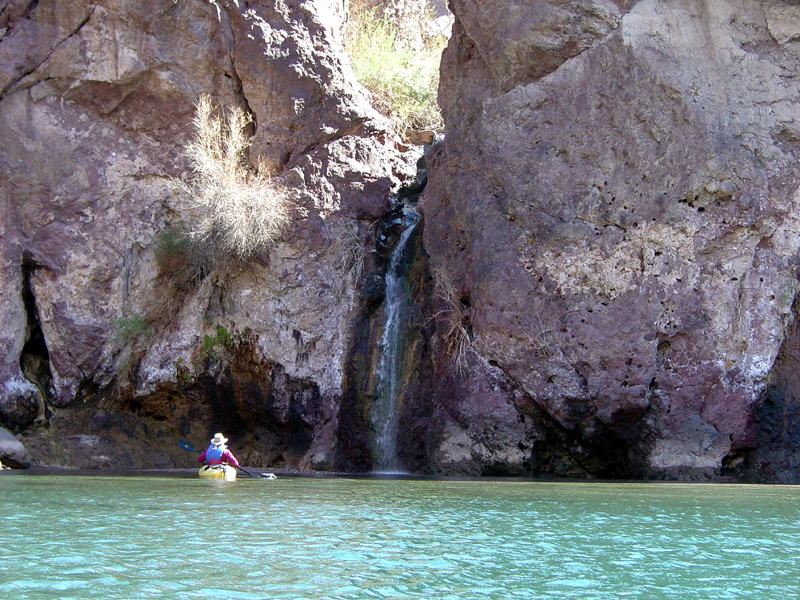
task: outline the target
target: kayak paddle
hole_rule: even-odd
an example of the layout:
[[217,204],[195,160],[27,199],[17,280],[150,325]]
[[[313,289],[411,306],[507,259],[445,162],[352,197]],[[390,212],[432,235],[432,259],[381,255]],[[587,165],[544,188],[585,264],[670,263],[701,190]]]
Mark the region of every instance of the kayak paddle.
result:
[[240,470],[252,477],[261,476],[259,477],[270,479],[275,479],[277,478],[274,474],[270,473],[266,474],[262,473],[254,473],[246,470],[240,466],[236,468]]
[[200,453],[200,451],[196,449],[189,443],[185,441],[179,441],[178,444],[180,448],[187,451]]
[[[266,474],[262,473],[254,473],[247,470],[239,466],[237,469],[243,472],[252,478],[260,477],[268,479],[275,479],[277,478],[274,474],[270,473]],[[179,441],[178,444],[180,448],[187,451],[200,453],[200,451],[195,448],[189,443],[185,441]]]

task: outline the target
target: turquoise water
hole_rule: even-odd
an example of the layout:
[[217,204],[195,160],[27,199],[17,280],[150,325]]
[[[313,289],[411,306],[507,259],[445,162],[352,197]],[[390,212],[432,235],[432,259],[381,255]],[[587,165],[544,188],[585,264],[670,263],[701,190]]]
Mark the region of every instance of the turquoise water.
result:
[[245,479],[231,483],[185,478],[2,475],[0,479],[0,599],[250,599],[275,598],[329,599],[406,598],[445,599],[570,598],[797,599],[800,586],[800,487],[775,486],[342,479]]

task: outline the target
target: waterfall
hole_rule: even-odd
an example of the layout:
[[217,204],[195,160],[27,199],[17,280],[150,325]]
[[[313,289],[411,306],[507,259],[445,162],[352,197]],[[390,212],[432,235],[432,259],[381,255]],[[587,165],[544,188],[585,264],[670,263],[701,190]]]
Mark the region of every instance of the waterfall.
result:
[[406,283],[406,278],[409,268],[407,247],[419,219],[418,213],[412,208],[404,208],[403,213],[403,231],[391,254],[385,277],[385,290],[384,309],[385,321],[379,347],[379,356],[376,373],[376,397],[371,412],[371,419],[374,463],[376,472],[395,473],[402,471],[397,455],[398,411],[403,373],[405,315],[410,299]]

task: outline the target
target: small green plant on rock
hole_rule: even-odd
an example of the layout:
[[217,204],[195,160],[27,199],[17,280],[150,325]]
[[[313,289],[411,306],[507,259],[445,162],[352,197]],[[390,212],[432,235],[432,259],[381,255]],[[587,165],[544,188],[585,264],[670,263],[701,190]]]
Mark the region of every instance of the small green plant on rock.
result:
[[178,382],[185,386],[191,382],[191,374],[189,370],[183,363],[183,359],[180,355],[176,360],[175,365],[176,375]]
[[153,336],[154,332],[152,325],[137,313],[132,312],[121,318],[113,319],[112,323],[115,329],[114,336],[126,349],[122,352],[116,369],[119,382],[130,381],[146,351],[147,340]]
[[159,329],[169,323],[179,309],[187,295],[194,289],[207,270],[202,254],[197,252],[186,230],[181,223],[167,228],[157,234],[153,248],[158,272],[158,282],[161,290],[159,307],[148,317]]
[[154,252],[160,276],[169,281],[174,292],[178,293],[187,288],[191,288],[193,281],[198,278],[201,273],[201,267],[194,258],[191,240],[182,223],[165,229],[157,234],[154,247]]
[[112,322],[116,329],[115,334],[115,338],[119,340],[125,345],[132,343],[138,343],[140,340],[152,337],[153,333],[153,328],[148,322],[134,311],[127,316],[115,319]]
[[231,344],[231,338],[226,328],[222,326],[217,326],[215,336],[205,335],[203,341],[203,345],[200,351],[200,359],[211,358],[218,359],[221,355],[221,348],[228,348]]

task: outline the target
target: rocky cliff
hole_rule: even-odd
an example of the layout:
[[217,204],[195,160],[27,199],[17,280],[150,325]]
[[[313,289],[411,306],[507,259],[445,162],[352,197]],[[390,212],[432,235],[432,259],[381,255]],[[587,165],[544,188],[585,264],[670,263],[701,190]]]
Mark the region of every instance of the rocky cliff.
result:
[[[429,183],[418,203],[422,218],[405,254],[408,294],[398,353],[397,450],[403,468],[420,473],[799,480],[796,381],[800,163],[800,5],[792,1],[450,0],[456,23],[441,68],[440,97],[447,137],[427,152]],[[372,408],[381,386],[375,374],[386,315],[383,278],[401,230],[400,204],[413,204],[422,187],[414,152],[401,144],[355,82],[340,40],[347,7],[340,0],[67,2],[17,0],[0,6],[0,228],[0,422],[23,442],[33,464],[119,468],[191,465],[175,442],[182,437],[199,446],[216,430],[226,431],[245,465],[362,471],[374,468]],[[184,149],[191,137],[195,103],[202,93],[252,116],[249,163],[272,171],[292,199],[292,220],[277,243],[246,261],[227,260],[197,269],[182,236],[191,211],[176,182],[192,175]]]
[[[683,2],[539,1],[475,2],[452,0],[457,22],[442,64],[441,97],[448,137],[432,154],[431,179],[424,201],[425,243],[433,268],[448,272],[468,316],[470,346],[478,372],[456,387],[452,426],[464,441],[461,460],[476,461],[486,444],[485,413],[477,420],[456,416],[480,407],[487,393],[475,380],[502,381],[511,391],[504,394],[530,426],[517,434],[521,448],[533,447],[529,468],[535,473],[629,477],[656,476],[700,477],[747,473],[755,479],[765,474],[772,459],[750,460],[753,449],[764,447],[764,412],[796,411],[792,388],[783,384],[778,408],[765,408],[763,398],[793,317],[798,261],[798,175],[800,152],[800,5],[786,1]],[[782,373],[797,368],[793,353],[786,351]],[[517,427],[514,411],[508,411],[502,433]],[[796,466],[783,461],[784,476],[797,478]],[[786,429],[786,421],[772,414],[770,428]]]
[[[214,430],[225,430],[248,465],[326,468],[335,454],[344,362],[359,304],[357,286],[364,257],[371,252],[374,222],[392,210],[402,181],[415,176],[415,157],[407,161],[383,118],[375,112],[354,79],[342,47],[341,30],[345,14],[342,2],[209,2],[198,0],[71,2],[4,2],[0,16],[0,111],[2,223],[0,325],[0,421],[21,436],[35,463],[89,467],[170,467],[191,464],[174,442],[185,436],[199,446]],[[188,216],[186,200],[173,182],[191,174],[184,148],[191,138],[195,102],[206,93],[221,107],[239,107],[253,119],[249,163],[271,169],[289,192],[293,206],[292,221],[279,242],[247,262],[229,260],[190,278],[181,233]]]

